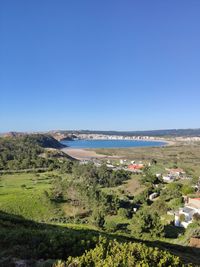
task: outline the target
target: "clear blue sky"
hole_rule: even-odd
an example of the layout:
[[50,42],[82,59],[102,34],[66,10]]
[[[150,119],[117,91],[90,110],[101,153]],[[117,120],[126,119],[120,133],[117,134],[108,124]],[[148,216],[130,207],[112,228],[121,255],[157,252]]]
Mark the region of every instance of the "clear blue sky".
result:
[[200,127],[200,0],[170,0],[166,1],[156,0],[57,0],[0,0],[0,132],[13,130],[22,131],[61,129],[134,130]]

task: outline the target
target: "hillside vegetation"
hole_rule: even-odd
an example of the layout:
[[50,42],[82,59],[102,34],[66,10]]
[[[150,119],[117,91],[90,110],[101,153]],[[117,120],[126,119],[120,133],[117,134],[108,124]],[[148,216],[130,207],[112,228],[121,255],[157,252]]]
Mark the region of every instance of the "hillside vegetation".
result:
[[[162,171],[167,167],[181,164],[180,158],[187,161],[192,154],[184,152],[185,147],[179,149],[179,162],[172,161],[177,158],[171,154],[172,148],[167,148],[167,155],[163,154],[163,147],[155,151],[156,161],[149,152],[138,155],[138,159],[142,154],[146,156],[145,167],[141,173],[135,174],[130,173],[126,168],[109,168],[103,160],[98,166],[91,162],[80,162],[72,160],[54,147],[58,142],[45,136],[30,135],[30,137],[24,136],[1,139],[1,155],[3,167],[0,173],[0,266],[10,267],[17,266],[16,260],[26,261],[26,266],[36,267],[91,266],[129,266],[182,266],[189,263],[198,266],[200,259],[199,248],[189,247],[190,236],[200,236],[200,222],[198,218],[186,230],[175,227],[173,223],[173,216],[167,214],[167,210],[178,209],[183,203],[183,195],[195,195],[195,188],[196,178],[176,181],[170,184],[166,184],[155,175],[158,171]],[[190,169],[186,169],[187,173],[198,174],[199,169],[192,165]],[[157,198],[152,201],[148,197],[153,193],[157,193]],[[193,158],[199,154],[197,148],[192,153]],[[152,165],[148,166],[148,160],[152,160]],[[129,152],[138,153],[127,149],[127,157]],[[117,153],[126,153],[123,149]]]
[[[129,241],[123,237],[110,235],[101,233],[101,237],[98,231],[90,230],[86,228],[69,228],[61,226],[42,224],[36,223],[32,221],[25,220],[20,216],[15,216],[0,212],[0,266],[5,267],[11,266],[16,260],[16,258],[27,259],[26,266],[52,266],[56,267],[73,266],[105,266],[109,267],[116,266],[122,267],[129,266],[183,266],[181,259],[168,252],[146,245]],[[57,261],[58,258],[64,261]],[[89,251],[83,254],[85,250]]]
[[[48,148],[55,149],[59,149],[63,147],[57,140],[50,136],[38,134],[34,134],[30,135],[25,135],[13,137],[0,137],[0,170],[18,170],[22,169],[41,168],[45,168],[49,167],[53,163],[57,164],[56,160],[51,158],[51,153],[47,154],[45,149]],[[68,158],[66,154],[62,154],[66,158]],[[46,157],[42,156],[46,152]]]

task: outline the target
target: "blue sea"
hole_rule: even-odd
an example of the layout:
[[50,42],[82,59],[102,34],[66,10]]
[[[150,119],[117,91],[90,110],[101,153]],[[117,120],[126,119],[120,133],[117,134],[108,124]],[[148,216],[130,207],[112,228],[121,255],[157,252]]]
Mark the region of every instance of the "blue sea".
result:
[[132,140],[75,140],[71,141],[65,140],[66,141],[61,141],[61,143],[69,147],[74,148],[122,148],[141,147],[158,147],[166,145],[166,143],[164,142],[152,141]]

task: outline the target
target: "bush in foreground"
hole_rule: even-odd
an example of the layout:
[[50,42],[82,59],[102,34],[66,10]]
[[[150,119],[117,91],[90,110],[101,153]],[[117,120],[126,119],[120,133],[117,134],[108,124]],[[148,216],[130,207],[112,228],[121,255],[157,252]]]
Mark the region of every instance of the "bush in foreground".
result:
[[85,252],[82,256],[78,257],[69,257],[67,262],[58,261],[53,267],[87,267],[85,266],[92,267],[127,267],[140,266],[144,267],[149,266],[183,266],[180,260],[177,256],[172,255],[168,252],[160,250],[157,248],[147,247],[146,245],[142,244],[128,242],[126,243],[120,243],[115,240],[111,241],[106,240],[105,238],[101,238],[100,242],[95,248]]

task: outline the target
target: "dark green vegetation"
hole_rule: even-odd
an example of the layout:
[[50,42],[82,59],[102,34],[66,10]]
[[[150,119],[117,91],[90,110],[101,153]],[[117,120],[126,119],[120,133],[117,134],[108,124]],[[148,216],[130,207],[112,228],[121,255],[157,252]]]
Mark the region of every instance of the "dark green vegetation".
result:
[[6,264],[8,257],[12,258],[15,257],[23,259],[35,259],[33,260],[42,259],[65,259],[68,255],[74,256],[81,255],[86,249],[94,247],[98,239],[98,233],[94,231],[88,231],[87,229],[81,228],[80,230],[53,225],[49,225],[42,223],[37,223],[29,220],[25,220],[22,216],[11,215],[0,211],[0,256],[2,260],[0,263],[1,267],[4,261],[6,266],[10,266]]
[[55,151],[54,149],[58,149],[63,147],[59,142],[50,136],[43,135],[39,134],[34,134],[32,135],[25,135],[14,137],[10,137],[0,138],[0,171],[9,171],[25,169],[50,168],[54,168],[59,167],[59,160],[55,158],[62,155],[65,159],[70,158],[63,153]]
[[[164,162],[165,155],[161,158],[152,159],[152,167],[146,167],[142,174],[134,175],[124,170],[112,170],[104,164],[97,168],[94,164],[80,164],[76,161],[71,161],[67,156],[54,148],[47,149],[51,144],[46,142],[46,137],[34,135],[29,137],[24,136],[11,139],[5,138],[2,142],[5,149],[0,151],[13,153],[15,159],[7,159],[6,166],[11,160],[17,161],[23,173],[9,173],[12,169],[7,169],[8,173],[2,173],[0,177],[0,266],[10,266],[14,258],[23,259],[32,259],[27,266],[52,266],[58,258],[63,261],[54,266],[163,266],[180,266],[184,263],[198,264],[200,260],[199,249],[187,247],[191,236],[199,236],[199,217],[185,232],[173,226],[173,217],[167,214],[167,210],[179,208],[182,204],[182,195],[195,194],[192,186],[196,180],[178,181],[168,185],[154,175],[159,170],[163,170],[164,166],[179,164],[172,161]],[[45,168],[40,166],[42,173],[37,171],[37,165],[32,165],[33,161],[28,161],[27,165],[28,173],[20,165],[27,156],[36,162],[42,158],[47,164]],[[150,201],[148,196],[152,193],[157,193],[158,197],[154,201]],[[193,167],[187,171],[198,175],[198,170]],[[35,265],[40,259],[44,258],[45,262]],[[186,161],[186,154],[181,154]],[[103,236],[99,243],[99,235]],[[75,261],[78,265],[70,265]],[[13,145],[7,148],[8,143]],[[90,250],[84,254],[85,250]],[[172,256],[170,253],[179,257]],[[24,147],[25,143],[28,149]]]
[[114,171],[109,169],[104,165],[97,168],[93,164],[81,165],[74,163],[66,178],[63,177],[63,175],[59,175],[55,176],[52,182],[52,186],[49,195],[49,197],[53,203],[62,204],[63,209],[66,215],[71,215],[70,218],[74,220],[78,219],[79,221],[84,223],[89,220],[90,222],[98,227],[103,227],[105,220],[105,216],[108,215],[117,214],[117,210],[124,205],[128,205],[131,210],[131,204],[129,201],[125,201],[121,200],[115,195],[113,193],[105,192],[102,189],[122,184],[126,180],[130,178],[130,174],[127,172],[122,170]]
[[[14,266],[12,263],[19,259],[27,259],[27,266],[57,266],[55,267],[71,266],[69,263],[76,262],[80,265],[71,265],[74,266],[104,266],[113,267],[112,262],[116,262],[114,266],[142,266],[156,266],[183,266],[183,262],[192,262],[197,265],[199,261],[199,249],[175,245],[159,241],[145,241],[118,235],[113,235],[84,227],[59,225],[54,225],[34,222],[29,220],[25,220],[22,216],[14,216],[0,211],[0,266],[5,267]],[[89,250],[94,249],[84,254],[85,250]],[[55,259],[62,259],[63,261],[58,261]],[[102,259],[105,264],[101,265]],[[81,258],[71,258],[77,256]],[[65,260],[68,264],[64,265]],[[40,258],[44,260],[39,262]]]
[[[172,255],[168,252],[159,250],[158,248],[150,248],[142,244],[133,243],[129,242],[124,243],[120,243],[115,240],[113,241],[109,241],[105,239],[101,239],[98,245],[94,249],[87,252],[83,255],[79,257],[73,258],[70,257],[65,265],[75,264],[72,266],[102,266],[106,267],[113,266],[127,267],[136,266],[182,266],[181,260],[177,257]],[[54,266],[61,267],[62,265],[61,261]]]

